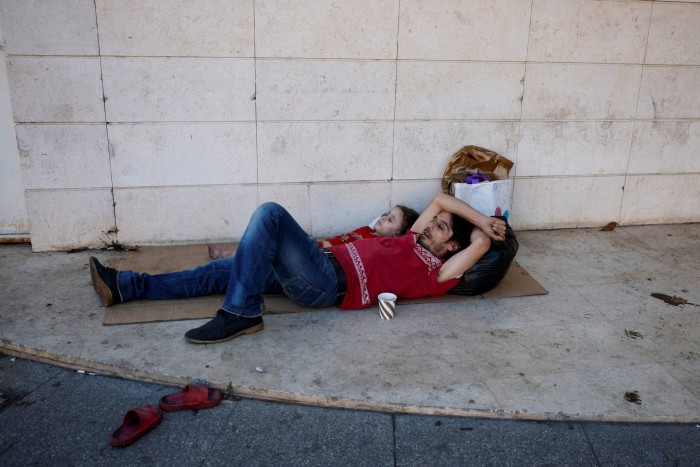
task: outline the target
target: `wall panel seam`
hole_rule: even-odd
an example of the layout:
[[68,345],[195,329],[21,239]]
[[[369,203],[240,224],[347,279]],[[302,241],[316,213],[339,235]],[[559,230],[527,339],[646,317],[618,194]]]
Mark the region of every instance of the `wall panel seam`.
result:
[[[100,79],[100,85],[102,93],[102,102],[105,130],[105,134],[107,145],[107,155],[109,167],[111,191],[113,226],[106,234],[109,240],[113,242],[118,242],[118,236],[119,229],[117,223],[116,206],[116,202],[114,194],[114,177],[112,165],[112,147],[109,132],[109,126],[107,123],[106,100],[104,85],[103,67],[100,43],[100,37],[99,20],[97,10],[96,0],[92,0],[95,14],[95,22],[98,57],[99,57]],[[114,235],[114,240],[109,236]]]

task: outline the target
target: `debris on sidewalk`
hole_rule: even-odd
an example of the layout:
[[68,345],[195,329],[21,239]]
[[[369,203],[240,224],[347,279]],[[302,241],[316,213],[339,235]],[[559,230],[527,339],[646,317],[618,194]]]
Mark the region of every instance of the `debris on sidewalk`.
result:
[[[131,250],[137,250],[140,248],[136,245],[131,245],[121,244],[116,242],[113,242],[106,244],[99,249],[103,251],[114,250],[121,252],[127,252]],[[94,248],[84,247],[80,247],[67,250],[66,253],[72,254],[91,250]]]
[[615,227],[619,225],[617,222],[610,222],[600,229],[598,230],[603,231],[612,231],[616,228]]
[[685,298],[681,297],[675,295],[671,296],[665,294],[657,293],[652,293],[651,296],[658,299],[662,300],[666,303],[675,306],[687,305],[700,306],[700,305],[694,303],[688,302]]
[[630,392],[626,392],[624,396],[625,400],[636,404],[641,405],[641,398],[638,393],[638,391],[632,391]]
[[224,392],[224,399],[232,401],[237,401],[241,400],[241,397],[236,395],[233,388],[231,380]]
[[636,339],[638,338],[643,339],[643,334],[637,331],[630,331],[626,329],[625,330],[625,334],[626,336],[631,338]]

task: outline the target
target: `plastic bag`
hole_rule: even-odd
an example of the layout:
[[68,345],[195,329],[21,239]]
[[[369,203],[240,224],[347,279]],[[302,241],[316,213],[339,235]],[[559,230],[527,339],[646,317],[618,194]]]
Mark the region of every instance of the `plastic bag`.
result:
[[461,183],[454,183],[450,186],[454,191],[453,196],[465,202],[480,213],[489,216],[502,216],[509,218],[512,188],[512,179],[500,180],[475,184]]
[[[517,253],[519,246],[516,236],[510,225],[506,222],[506,227],[505,240],[501,241],[492,241],[490,249],[479,260],[471,269],[464,274],[461,281],[447,293],[461,295],[477,295],[482,294],[494,288],[505,276],[513,260]],[[502,216],[498,218],[507,221]]]
[[491,180],[503,180],[507,179],[510,171],[513,166],[513,162],[497,153],[487,149],[476,146],[465,146],[452,156],[448,163],[443,175],[441,186],[444,193],[451,194],[451,183],[465,183],[468,175],[478,173],[482,173]]

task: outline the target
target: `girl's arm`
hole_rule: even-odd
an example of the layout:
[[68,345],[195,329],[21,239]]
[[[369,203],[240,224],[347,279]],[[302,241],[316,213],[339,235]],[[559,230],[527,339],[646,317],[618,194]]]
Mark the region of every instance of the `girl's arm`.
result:
[[323,247],[328,247],[336,245],[340,245],[344,243],[351,243],[358,240],[365,238],[371,238],[376,236],[373,230],[368,226],[363,226],[352,231],[344,234],[339,235],[335,237],[324,240],[319,242],[319,245]]

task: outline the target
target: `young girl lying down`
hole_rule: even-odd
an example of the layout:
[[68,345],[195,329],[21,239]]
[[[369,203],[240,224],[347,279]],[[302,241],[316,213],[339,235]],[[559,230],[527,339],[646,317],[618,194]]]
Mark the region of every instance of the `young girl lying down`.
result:
[[350,232],[319,242],[320,245],[324,247],[346,243],[350,243],[360,239],[376,237],[392,237],[404,235],[407,231],[415,222],[419,215],[415,210],[402,205],[396,205],[388,212],[383,214],[377,218],[367,226],[360,227]]
[[[402,205],[396,205],[388,212],[383,214],[377,218],[367,226],[360,227],[350,232],[318,242],[323,247],[345,243],[350,243],[360,239],[376,237],[391,237],[404,235],[407,231],[415,222],[418,218],[419,214],[414,210]],[[218,259],[227,258],[233,256],[235,252],[223,250],[215,245],[209,245],[209,255],[211,259]]]

